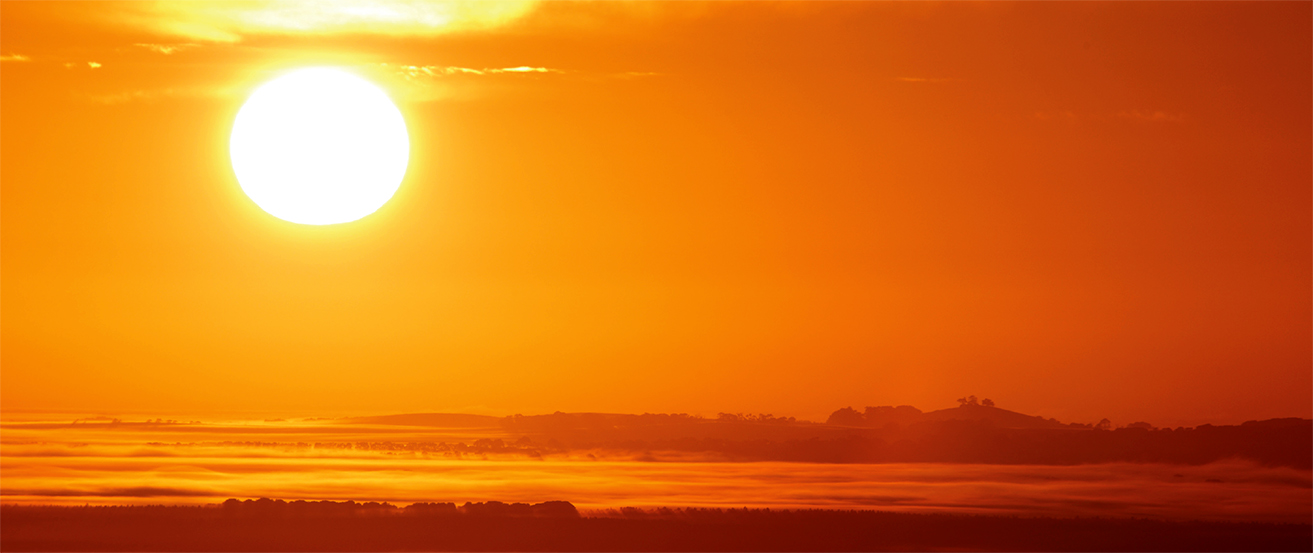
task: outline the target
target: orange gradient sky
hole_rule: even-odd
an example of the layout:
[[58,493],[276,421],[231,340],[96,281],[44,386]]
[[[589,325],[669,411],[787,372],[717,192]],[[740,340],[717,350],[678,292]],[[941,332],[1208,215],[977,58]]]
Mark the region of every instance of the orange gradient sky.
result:
[[[1164,426],[1309,415],[1313,407],[1313,186],[1313,3],[600,3],[3,3],[0,7],[0,244],[3,248],[0,397],[4,411],[325,414],[443,411],[491,413],[749,411],[821,420],[836,407],[895,404],[941,409],[967,393],[995,399],[1001,407],[1073,422],[1146,420]],[[242,195],[229,163],[227,138],[237,110],[254,87],[290,69],[319,65],[343,67],[376,82],[398,103],[411,133],[411,166],[395,198],[371,217],[341,226],[311,227],[275,220]]]

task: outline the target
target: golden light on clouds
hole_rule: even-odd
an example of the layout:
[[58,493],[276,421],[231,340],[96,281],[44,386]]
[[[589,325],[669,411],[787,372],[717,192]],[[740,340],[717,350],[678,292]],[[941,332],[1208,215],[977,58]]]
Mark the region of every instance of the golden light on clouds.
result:
[[235,42],[247,35],[270,34],[345,33],[405,35],[424,35],[491,28],[516,19],[529,12],[535,2],[525,0],[488,2],[466,1],[431,2],[400,0],[364,1],[360,0],[316,1],[296,0],[292,1],[228,2],[156,2],[128,5],[114,17],[130,24],[165,34],[206,41]]

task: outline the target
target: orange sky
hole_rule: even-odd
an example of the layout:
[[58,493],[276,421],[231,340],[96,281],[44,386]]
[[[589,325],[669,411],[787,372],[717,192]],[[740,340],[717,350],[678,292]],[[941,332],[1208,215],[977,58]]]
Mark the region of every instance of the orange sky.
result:
[[[434,5],[209,3],[6,3],[0,4],[0,284],[0,401],[5,411],[242,412],[321,414],[445,411],[492,413],[749,411],[821,419],[838,407],[895,404],[941,409],[967,393],[996,399],[1000,407],[1077,422],[1142,420],[1168,425],[1310,415],[1313,405],[1313,193],[1313,3],[581,3]],[[236,111],[253,88],[285,70],[310,65],[338,65],[368,77],[393,95],[411,130],[411,166],[394,200],[361,222],[325,227],[300,226],[269,217],[241,193],[228,162],[227,139]]]

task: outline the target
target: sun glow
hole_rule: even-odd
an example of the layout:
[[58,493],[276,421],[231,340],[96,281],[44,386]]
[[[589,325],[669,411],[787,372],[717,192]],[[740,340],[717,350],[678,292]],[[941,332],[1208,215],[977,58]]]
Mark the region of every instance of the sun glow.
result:
[[234,171],[241,188],[260,208],[280,219],[300,224],[325,225],[354,221],[375,212],[395,194],[406,171],[409,158],[409,141],[405,123],[398,109],[382,90],[354,74],[331,68],[308,68],[286,74],[256,89],[238,113],[231,133],[230,152]]
[[469,1],[451,0],[259,0],[236,2],[229,0],[196,0],[184,2],[135,2],[107,12],[104,17],[132,26],[143,27],[153,33],[178,36],[205,42],[236,42],[253,35],[371,34],[431,36],[455,32],[494,28],[513,22],[532,11],[536,2],[532,0]]

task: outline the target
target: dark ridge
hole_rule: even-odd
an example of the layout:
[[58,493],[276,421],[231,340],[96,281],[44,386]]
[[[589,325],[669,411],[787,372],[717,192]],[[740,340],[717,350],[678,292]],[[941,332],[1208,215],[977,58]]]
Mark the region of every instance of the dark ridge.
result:
[[940,514],[916,514],[870,511],[741,509],[619,509],[582,518],[570,502],[524,503],[421,503],[402,508],[385,503],[278,501],[268,499],[240,501],[234,499],[213,507],[90,507],[0,506],[5,531],[0,534],[0,551],[687,551],[909,551],[932,550],[1027,551],[1308,551],[1313,544],[1313,528],[1308,524],[1287,524],[1094,518],[1034,518]]
[[417,413],[413,414],[385,415],[347,418],[340,421],[349,424],[367,424],[388,425],[451,428],[497,428],[500,424],[501,418],[492,416],[449,413]]
[[502,424],[509,434],[527,438],[544,453],[596,449],[636,452],[669,451],[716,454],[729,461],[779,461],[843,463],[925,462],[1062,465],[1115,462],[1158,463],[1198,465],[1231,459],[1246,459],[1265,466],[1313,469],[1313,420],[1296,418],[1250,421],[1240,425],[1203,425],[1192,428],[1155,428],[1143,422],[1117,429],[1098,425],[1069,425],[980,404],[925,413],[910,407],[868,408],[865,413],[843,408],[825,425],[764,416],[750,417],[723,414],[715,420],[683,415],[626,415],[558,413],[550,415],[506,417]]
[[[1246,460],[1264,466],[1313,470],[1313,420],[1294,418],[1249,421],[1239,425],[1201,425],[1196,427],[1158,428],[1141,421],[1115,429],[1106,419],[1097,424],[1068,424],[998,408],[992,402],[963,398],[961,407],[925,412],[910,406],[866,407],[864,411],[848,408],[837,409],[824,424],[767,415],[721,413],[716,419],[684,414],[553,413],[549,415],[496,417],[440,413],[395,415],[341,419],[346,422],[387,426],[470,428],[492,437],[465,442],[322,441],[287,443],[260,440],[206,442],[202,445],[222,445],[421,452],[452,457],[508,455],[538,458],[595,450],[643,459],[678,458],[692,454],[723,461],[770,461],[836,463],[963,463],[1013,465],[1068,465],[1117,462],[1198,465],[1235,459]],[[231,430],[220,426],[169,424],[158,420],[145,423],[96,423],[108,429],[131,424],[163,433],[177,429],[220,434]],[[330,437],[342,431],[339,425],[297,429]],[[244,428],[240,431],[278,434],[283,428]],[[150,446],[194,445],[155,440]]]

